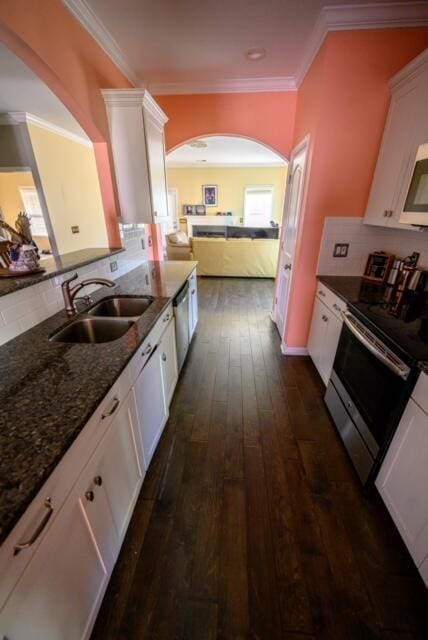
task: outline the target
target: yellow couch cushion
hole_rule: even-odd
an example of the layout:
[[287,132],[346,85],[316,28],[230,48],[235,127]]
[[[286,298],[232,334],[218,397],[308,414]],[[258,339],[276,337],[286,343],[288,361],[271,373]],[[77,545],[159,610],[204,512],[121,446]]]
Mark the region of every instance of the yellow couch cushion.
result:
[[198,261],[198,275],[246,277],[275,277],[279,246],[279,240],[265,239],[252,240],[243,238],[226,240],[222,238],[197,238],[193,237],[193,259]]

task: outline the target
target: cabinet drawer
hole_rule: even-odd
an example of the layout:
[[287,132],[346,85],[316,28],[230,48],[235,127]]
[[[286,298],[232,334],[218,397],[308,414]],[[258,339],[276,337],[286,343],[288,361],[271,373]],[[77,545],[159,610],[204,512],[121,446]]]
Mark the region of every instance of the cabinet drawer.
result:
[[[131,385],[128,368],[126,369],[113,386],[76,439],[47,480],[0,548],[0,609],[37,549],[55,521],[58,513],[90,457],[103,436],[130,389]],[[16,553],[14,548],[25,543],[29,544]]]
[[345,311],[347,307],[345,302],[331,291],[328,287],[318,281],[317,288],[317,292],[316,294],[319,298],[332,312],[335,316],[341,319],[341,313]]
[[160,339],[170,320],[173,316],[172,304],[169,304],[153,328],[140,346],[136,353],[133,357],[128,368],[132,384],[134,383],[146,361],[147,361],[155,346],[159,343]]

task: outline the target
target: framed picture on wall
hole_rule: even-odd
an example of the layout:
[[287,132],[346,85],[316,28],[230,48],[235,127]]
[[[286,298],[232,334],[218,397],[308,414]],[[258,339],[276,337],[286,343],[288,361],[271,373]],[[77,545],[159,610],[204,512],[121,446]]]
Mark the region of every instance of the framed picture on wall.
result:
[[207,207],[211,207],[218,206],[218,185],[203,185],[202,188],[203,204]]

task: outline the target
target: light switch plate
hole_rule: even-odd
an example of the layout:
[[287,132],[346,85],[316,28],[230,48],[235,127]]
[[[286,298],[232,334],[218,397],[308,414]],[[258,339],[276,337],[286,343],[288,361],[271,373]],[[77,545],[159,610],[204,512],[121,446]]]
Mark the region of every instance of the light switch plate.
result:
[[118,267],[117,261],[113,261],[111,262],[110,263],[110,271],[113,272],[117,271]]
[[333,257],[338,258],[343,258],[347,257],[349,248],[349,243],[338,243],[334,245]]

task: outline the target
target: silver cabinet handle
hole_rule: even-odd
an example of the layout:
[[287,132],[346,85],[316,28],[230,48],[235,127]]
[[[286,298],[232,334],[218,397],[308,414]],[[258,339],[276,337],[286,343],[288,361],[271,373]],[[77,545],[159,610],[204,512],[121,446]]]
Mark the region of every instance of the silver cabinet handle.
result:
[[341,308],[335,303],[334,302],[333,307],[334,309],[340,312],[341,310]]
[[95,497],[94,492],[91,490],[89,490],[85,492],[85,497],[87,501],[92,502],[94,501]]
[[328,317],[325,315],[323,315],[322,318],[323,321],[326,322],[328,321]]
[[325,297],[326,295],[324,291],[323,290],[319,290],[318,293],[321,297]]
[[388,217],[388,210],[384,210],[383,216],[386,217]]
[[195,294],[195,290],[192,290],[191,295],[194,295]]
[[291,264],[288,264],[284,265],[284,270],[291,270],[292,265]]
[[116,397],[114,397],[112,403],[111,407],[107,411],[102,414],[101,419],[104,419],[112,415],[117,409],[120,403],[119,399]]
[[167,357],[165,353],[163,353],[162,356],[162,360],[165,362],[167,359]]
[[168,313],[163,319],[163,321],[164,323],[168,321],[170,318],[170,314]]
[[156,216],[158,215],[157,211],[153,211],[153,215]]
[[94,484],[97,486],[102,486],[103,481],[101,476],[99,475],[98,475],[94,477]]
[[19,554],[23,550],[33,545],[42,532],[46,526],[52,515],[54,510],[51,503],[51,498],[49,497],[44,500],[44,506],[47,510],[42,519],[29,539],[25,541],[19,543],[14,546],[13,555],[15,556]]
[[142,352],[142,356],[150,354],[150,353],[152,349],[152,345],[149,343],[146,349]]

